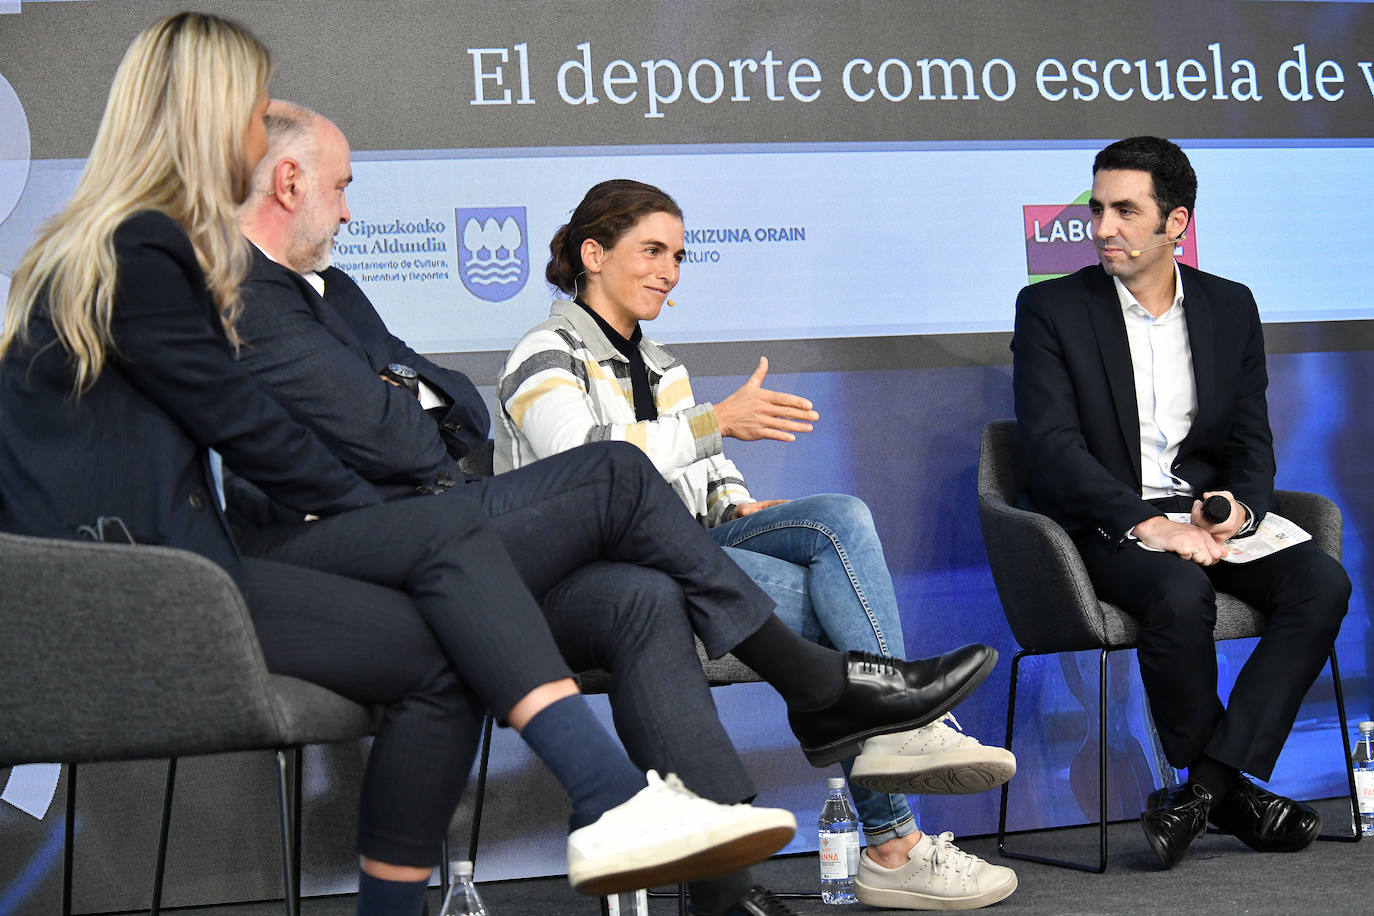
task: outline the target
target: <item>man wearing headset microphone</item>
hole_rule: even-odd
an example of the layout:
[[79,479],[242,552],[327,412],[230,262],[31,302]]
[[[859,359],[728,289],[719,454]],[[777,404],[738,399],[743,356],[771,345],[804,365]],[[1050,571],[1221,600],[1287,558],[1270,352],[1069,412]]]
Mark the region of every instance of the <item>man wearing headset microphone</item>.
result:
[[[1288,547],[1259,557],[1247,546],[1273,507],[1274,456],[1265,393],[1268,381],[1259,313],[1248,287],[1177,263],[1172,252],[1191,222],[1198,181],[1180,147],[1159,137],[1133,137],[1108,145],[1094,159],[1090,209],[1099,265],[1022,289],[1016,304],[1013,380],[1016,416],[1029,468],[1031,505],[1061,523],[1077,545],[1098,595],[1131,614],[1140,624],[1138,656],[1141,674],[1161,742],[1171,765],[1189,770],[1186,784],[1153,792],[1141,820],[1147,840],[1164,867],[1172,867],[1209,822],[1257,851],[1295,851],[1306,847],[1320,831],[1320,816],[1308,806],[1257,787],[1244,774],[1268,780],[1304,697],[1320,671],[1346,612],[1352,586],[1340,565],[1284,520],[1274,517],[1268,526],[1289,526]],[[1267,630],[1243,667],[1225,706],[1216,695],[1217,668],[1213,636],[1216,591],[1226,591],[1259,608],[1268,618]]]

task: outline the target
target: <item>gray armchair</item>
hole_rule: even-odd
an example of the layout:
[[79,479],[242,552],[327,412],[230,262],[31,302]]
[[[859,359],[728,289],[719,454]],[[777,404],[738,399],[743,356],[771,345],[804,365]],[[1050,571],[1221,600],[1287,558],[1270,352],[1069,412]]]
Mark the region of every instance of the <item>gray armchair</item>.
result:
[[[983,430],[978,471],[979,516],[994,583],[1011,630],[1021,649],[1013,658],[1007,715],[1006,747],[1011,750],[1019,667],[1024,656],[1099,649],[1099,860],[1095,866],[1007,851],[1006,822],[1010,783],[1002,787],[998,832],[999,850],[1004,856],[1100,873],[1105,871],[1107,854],[1107,665],[1109,652],[1136,647],[1136,621],[1118,607],[1098,599],[1075,547],[1066,532],[1048,517],[1016,507],[1017,495],[1027,488],[1026,474],[1016,421],[1008,419],[989,422]],[[1336,560],[1341,557],[1342,521],[1338,506],[1318,494],[1276,490],[1277,510],[1312,534],[1314,541]],[[1267,621],[1256,609],[1228,594],[1218,595],[1216,640],[1259,636]],[[1350,774],[1350,757],[1344,729],[1345,711],[1335,650],[1329,655],[1340,726],[1337,735]],[[1323,835],[1323,839],[1359,841],[1358,812],[1353,775],[1349,777],[1352,809],[1350,835]]]
[[[0,640],[0,766],[45,762],[69,763],[62,912],[70,913],[72,835],[77,763],[170,758],[152,897],[152,913],[158,912],[177,757],[256,749],[275,749],[281,814],[282,865],[287,913],[294,916],[298,907],[300,808],[291,817],[286,750],[307,744],[336,742],[363,737],[375,730],[372,711],[312,683],[268,673],[244,602],[229,574],[201,556],[181,550],[46,539],[0,534],[0,590],[4,603],[4,638]],[[297,755],[295,798],[299,803],[299,759]]]

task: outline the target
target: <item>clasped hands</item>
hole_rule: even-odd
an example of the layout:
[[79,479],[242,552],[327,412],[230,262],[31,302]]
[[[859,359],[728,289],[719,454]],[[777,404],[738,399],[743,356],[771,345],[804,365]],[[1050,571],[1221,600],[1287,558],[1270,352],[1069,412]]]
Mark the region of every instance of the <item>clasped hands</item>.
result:
[[[1171,552],[1204,566],[1209,566],[1219,561],[1231,552],[1224,544],[1246,523],[1246,511],[1228,490],[1204,492],[1201,499],[1193,501],[1190,522],[1182,523],[1173,521],[1163,516],[1154,516],[1136,525],[1131,531],[1139,541],[1146,546],[1160,551]],[[1213,495],[1225,496],[1231,504],[1231,515],[1223,522],[1216,524],[1209,523],[1201,514],[1202,501]]]

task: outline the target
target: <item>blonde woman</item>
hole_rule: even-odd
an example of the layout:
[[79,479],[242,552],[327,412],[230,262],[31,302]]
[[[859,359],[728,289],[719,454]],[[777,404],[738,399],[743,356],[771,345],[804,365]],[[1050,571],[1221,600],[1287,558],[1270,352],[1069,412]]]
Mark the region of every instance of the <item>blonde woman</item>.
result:
[[[568,874],[578,890],[599,893],[691,878],[757,861],[790,839],[795,822],[788,812],[708,803],[651,772],[647,781],[593,717],[559,655],[537,606],[476,502],[455,496],[381,505],[379,495],[261,390],[234,362],[238,289],[250,263],[247,243],[237,231],[236,210],[248,195],[249,177],[267,147],[264,118],[272,59],[249,32],[218,17],[184,12],[155,23],[133,42],[118,70],[90,157],[71,202],[44,228],[15,271],[0,349],[0,529],[70,539],[101,516],[121,517],[136,541],[199,551],[234,575],[247,600],[269,667],[385,709],[364,780],[359,827],[360,913],[417,914],[470,762],[482,706],[515,727],[568,790],[573,805]],[[281,529],[340,544],[337,553],[317,552],[309,568],[240,556],[221,505],[219,459],[295,515]]]

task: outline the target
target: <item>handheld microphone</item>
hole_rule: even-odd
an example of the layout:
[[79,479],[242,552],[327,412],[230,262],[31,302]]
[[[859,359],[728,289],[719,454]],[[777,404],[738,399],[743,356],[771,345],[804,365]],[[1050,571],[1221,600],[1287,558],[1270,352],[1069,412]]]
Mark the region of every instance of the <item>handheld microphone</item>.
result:
[[1185,232],[1176,239],[1168,240],[1146,246],[1140,249],[1133,249],[1128,252],[1129,256],[1133,259],[1140,257],[1143,252],[1167,245],[1176,245],[1188,237]]
[[1231,516],[1231,502],[1224,496],[1217,494],[1206,499],[1201,508],[1202,517],[1208,522],[1214,525],[1223,523]]

